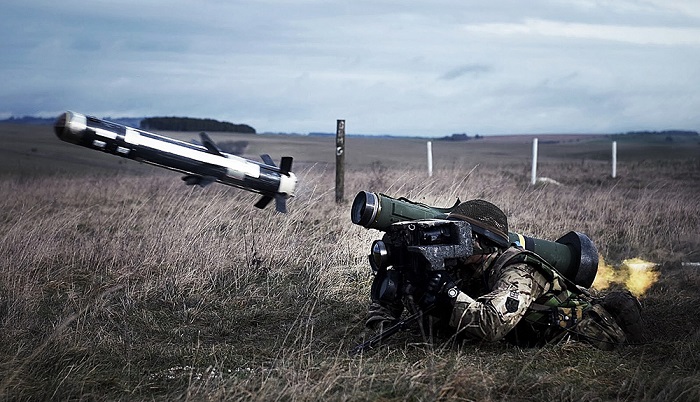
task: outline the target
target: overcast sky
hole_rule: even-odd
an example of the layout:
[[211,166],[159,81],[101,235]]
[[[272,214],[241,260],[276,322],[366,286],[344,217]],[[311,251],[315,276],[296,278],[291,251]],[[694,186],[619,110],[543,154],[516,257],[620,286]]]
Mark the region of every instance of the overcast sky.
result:
[[251,1],[221,0],[4,0],[0,6],[0,118],[28,115],[55,116],[66,109],[100,117],[189,116],[249,124],[261,132],[334,132],[336,119],[346,119],[348,133],[382,133],[435,136],[452,134],[559,133],[608,133],[635,130],[700,129],[700,0],[573,0],[549,1],[265,0]]

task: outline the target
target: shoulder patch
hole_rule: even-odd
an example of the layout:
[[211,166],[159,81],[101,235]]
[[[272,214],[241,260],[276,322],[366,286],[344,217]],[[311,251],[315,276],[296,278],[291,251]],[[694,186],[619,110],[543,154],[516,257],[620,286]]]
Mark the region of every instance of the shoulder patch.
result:
[[507,298],[505,304],[506,310],[509,314],[510,313],[516,312],[519,306],[519,292],[514,290],[511,290]]

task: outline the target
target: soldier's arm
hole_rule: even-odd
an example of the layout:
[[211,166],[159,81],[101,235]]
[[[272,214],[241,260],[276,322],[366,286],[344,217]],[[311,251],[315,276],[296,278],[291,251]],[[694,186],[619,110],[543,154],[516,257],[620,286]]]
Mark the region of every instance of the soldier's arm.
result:
[[453,301],[453,308],[450,319],[450,325],[459,331],[471,337],[488,341],[496,341],[501,339],[516,326],[532,302],[545,292],[547,283],[542,274],[532,267],[526,264],[513,264],[505,268],[491,278],[490,283],[491,292],[475,299],[461,291]]

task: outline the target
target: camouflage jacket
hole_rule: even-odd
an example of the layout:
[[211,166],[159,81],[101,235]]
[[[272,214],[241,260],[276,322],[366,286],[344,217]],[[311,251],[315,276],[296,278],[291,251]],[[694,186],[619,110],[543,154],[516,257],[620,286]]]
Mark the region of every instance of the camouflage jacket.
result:
[[[459,334],[477,340],[496,341],[506,338],[514,343],[531,345],[544,343],[559,339],[570,334],[577,335],[600,348],[607,349],[625,340],[624,334],[605,310],[596,305],[572,283],[558,274],[554,268],[535,254],[515,247],[485,255],[479,264],[457,266],[449,269],[450,275],[458,285],[460,292],[452,301],[451,311],[444,311],[449,325]],[[404,307],[397,304],[387,305],[373,300],[369,310],[368,326],[374,321],[398,318]]]
[[564,291],[568,287],[562,278],[531,262],[515,261],[521,259],[512,258],[523,252],[519,249],[511,248],[504,251],[488,255],[480,265],[461,267],[451,274],[459,281],[461,291],[455,299],[449,321],[449,325],[469,337],[491,341],[501,340],[518,325],[528,314],[537,312],[531,308],[547,295]]

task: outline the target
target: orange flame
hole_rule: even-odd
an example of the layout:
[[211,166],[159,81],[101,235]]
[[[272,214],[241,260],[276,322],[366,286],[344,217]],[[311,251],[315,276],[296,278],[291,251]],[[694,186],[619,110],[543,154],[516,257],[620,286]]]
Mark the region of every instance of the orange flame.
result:
[[625,259],[620,266],[616,268],[605,263],[604,259],[600,255],[599,262],[598,271],[592,287],[599,290],[603,290],[615,283],[624,285],[632,293],[637,297],[641,296],[658,280],[660,276],[659,272],[653,269],[659,264],[646,261],[639,258]]

